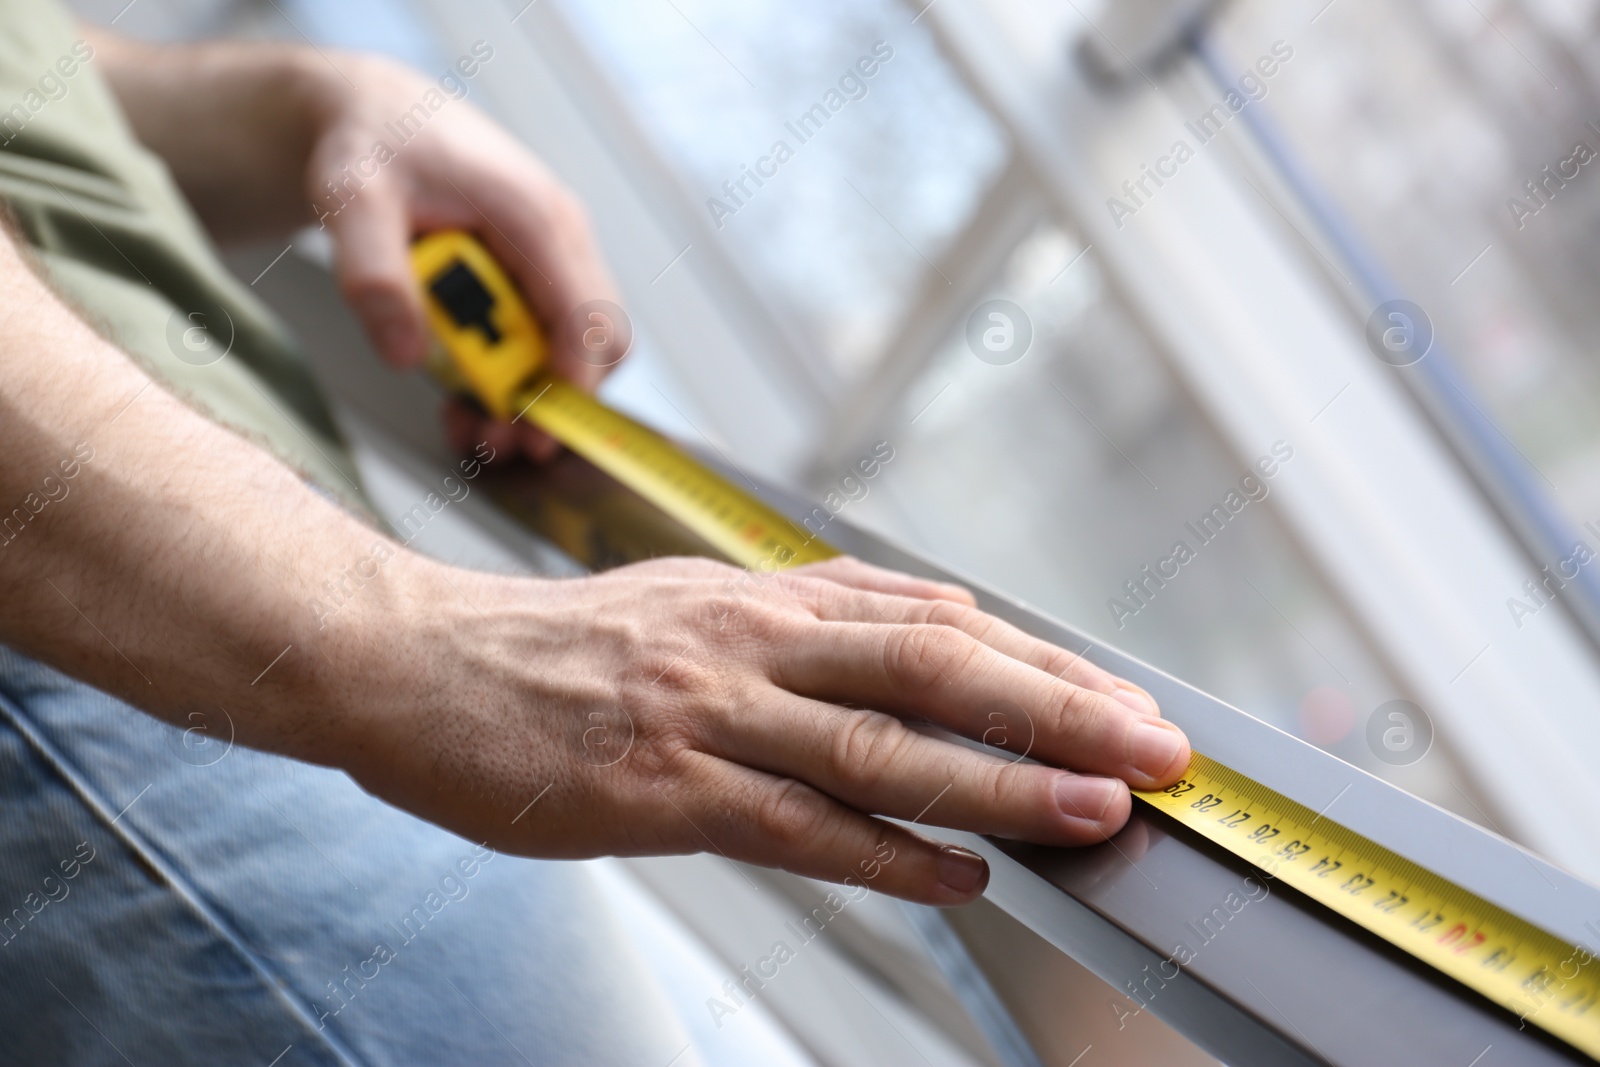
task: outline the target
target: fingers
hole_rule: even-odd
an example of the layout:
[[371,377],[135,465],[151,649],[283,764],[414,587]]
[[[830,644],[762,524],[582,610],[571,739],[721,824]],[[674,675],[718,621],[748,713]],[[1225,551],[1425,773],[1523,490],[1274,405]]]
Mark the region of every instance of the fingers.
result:
[[479,442],[488,443],[497,455],[526,455],[540,462],[547,462],[559,452],[560,443],[539,428],[524,421],[513,422],[489,418],[477,407],[456,397],[445,400],[441,412],[446,439],[451,449],[462,454],[472,451]]
[[1159,719],[1136,713],[1110,697],[1058,679],[998,651],[961,630],[949,626],[828,623],[805,625],[798,636],[775,650],[771,666],[774,681],[791,692],[835,703],[848,703],[930,720],[978,740],[985,732],[984,710],[994,707],[1019,718],[1032,735],[1031,754],[1037,759],[1082,771],[1115,775],[1140,788],[1158,788],[1177,778],[1188,764],[1189,746],[1181,730]]
[[1083,776],[1041,765],[1005,759],[921,734],[890,715],[842,708],[773,691],[758,713],[769,728],[751,731],[732,721],[713,727],[711,744],[716,754],[745,765],[805,782],[859,811],[1051,845],[1080,845],[1102,841],[1122,827],[1132,808],[1127,785],[1114,778]]
[[673,803],[694,825],[687,840],[696,848],[713,847],[729,857],[845,885],[841,893],[849,900],[868,889],[934,906],[965,905],[981,894],[989,881],[987,863],[970,851],[928,841],[896,825],[864,815],[804,784],[704,756],[700,766],[673,791]]
[[[883,588],[871,588],[858,582],[857,596],[825,588],[813,589],[807,603],[817,617],[823,620],[952,626],[1002,653],[1072,684],[1112,697],[1138,714],[1159,716],[1159,708],[1147,691],[1094,665],[1081,655],[1047,643],[971,606],[971,602],[905,593],[889,587],[886,580]],[[813,574],[815,566],[795,569],[794,575]],[[884,575],[894,576],[894,572],[880,571]],[[839,562],[831,559],[823,567]]]
[[[626,353],[626,349],[607,351],[603,359],[591,357],[584,335],[594,327],[579,311],[593,300],[616,305],[616,291],[580,202],[551,178],[539,177],[505,198],[506,210],[496,211],[489,204],[501,202],[493,197],[483,208],[495,216],[478,228],[481,237],[517,283],[546,332],[550,347],[550,369],[556,374],[591,392]],[[626,327],[625,334],[631,339],[631,324],[613,324]]]
[[561,444],[557,439],[536,426],[523,424],[517,424],[517,438],[523,453],[540,463],[546,463],[552,460],[560,453]]
[[810,564],[790,571],[793,575],[824,579],[860,592],[872,592],[926,600],[943,600],[970,606],[975,605],[975,599],[969,591],[959,586],[926,579],[874,566],[850,556],[841,556],[820,563]]
[[411,269],[409,251],[411,225],[408,211],[398,193],[374,181],[363,188],[361,194],[328,220],[336,247],[336,276],[344,296],[356,312],[378,352],[389,364],[402,369],[418,366],[426,360],[427,328],[422,302]]

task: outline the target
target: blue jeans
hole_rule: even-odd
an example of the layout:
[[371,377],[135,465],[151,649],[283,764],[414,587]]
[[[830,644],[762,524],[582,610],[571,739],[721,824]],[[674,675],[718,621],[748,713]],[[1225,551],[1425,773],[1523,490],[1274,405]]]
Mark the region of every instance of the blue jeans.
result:
[[[197,717],[188,732],[159,722],[45,666],[0,647],[0,1062],[6,1065],[371,1064],[668,1064],[690,1044],[683,1027],[606,909],[584,867],[495,854],[367,796],[343,774],[232,745],[226,713]],[[691,1050],[674,1067],[701,1062]]]

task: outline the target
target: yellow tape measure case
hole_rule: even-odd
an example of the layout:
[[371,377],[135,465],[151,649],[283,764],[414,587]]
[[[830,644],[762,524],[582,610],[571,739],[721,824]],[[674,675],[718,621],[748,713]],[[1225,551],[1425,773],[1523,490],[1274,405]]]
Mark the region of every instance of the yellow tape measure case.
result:
[[516,399],[547,360],[547,343],[512,281],[483,245],[470,235],[460,231],[444,231],[421,238],[412,248],[413,267],[422,284],[425,307],[433,333],[450,357],[454,372],[492,415],[507,420],[517,415]]

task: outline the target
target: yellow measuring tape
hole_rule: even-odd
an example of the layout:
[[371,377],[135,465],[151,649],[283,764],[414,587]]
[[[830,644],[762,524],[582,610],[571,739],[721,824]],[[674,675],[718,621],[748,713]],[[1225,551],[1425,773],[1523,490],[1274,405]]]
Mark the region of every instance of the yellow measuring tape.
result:
[[[1223,848],[1589,1055],[1600,1057],[1600,961],[1327,818],[1198,753],[1181,780],[1164,790],[1135,795]],[[430,324],[448,355],[434,370],[444,381],[471,392],[497,418],[526,418],[686,526],[740,566],[770,570],[831,558],[836,550],[692,458],[670,441],[542,370],[547,351],[542,334],[510,278],[474,236],[447,230],[421,239],[413,248],[413,265],[425,291]]]
[[461,231],[442,231],[423,238],[412,247],[413,268],[423,284],[430,323],[449,361],[432,369],[449,384],[464,386],[494,415],[503,419],[523,419],[539,427],[700,536],[735,563],[752,569],[771,570],[829,559],[839,553],[805,529],[699,463],[661,435],[611,409],[578,388],[545,372],[546,342],[511,279],[477,239]]
[[1227,850],[1518,1015],[1591,1055],[1600,1057],[1600,966],[1587,951],[1571,946],[1383,847],[1207,757],[1195,753],[1183,779],[1159,792],[1135,792],[1136,796]]

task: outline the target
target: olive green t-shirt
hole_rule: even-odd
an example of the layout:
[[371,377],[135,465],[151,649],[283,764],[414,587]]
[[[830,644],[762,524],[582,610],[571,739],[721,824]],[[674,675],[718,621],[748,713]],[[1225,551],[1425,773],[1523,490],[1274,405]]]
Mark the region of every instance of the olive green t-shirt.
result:
[[53,0],[0,0],[0,200],[7,204],[55,289],[101,332],[135,358],[152,376],[192,405],[264,446],[348,505],[365,508],[359,477],[291,335],[266,306],[224,268],[163,162],[137,143],[110,90],[98,74],[93,47],[81,37],[70,15]]

